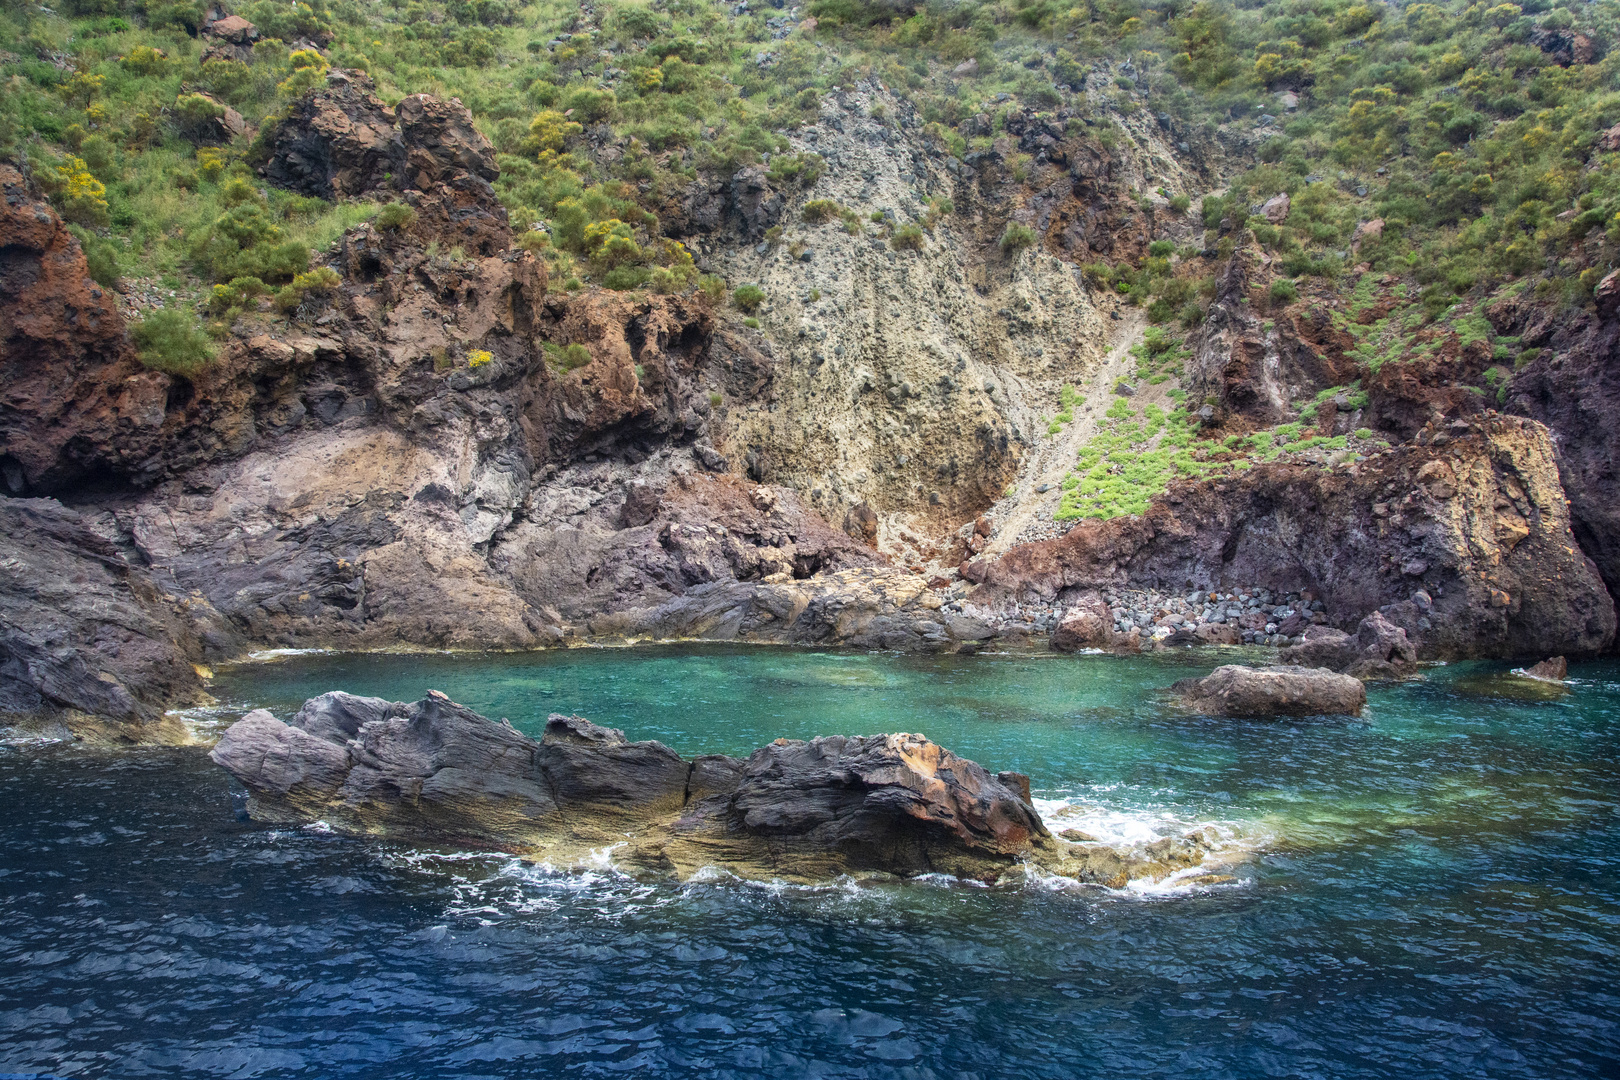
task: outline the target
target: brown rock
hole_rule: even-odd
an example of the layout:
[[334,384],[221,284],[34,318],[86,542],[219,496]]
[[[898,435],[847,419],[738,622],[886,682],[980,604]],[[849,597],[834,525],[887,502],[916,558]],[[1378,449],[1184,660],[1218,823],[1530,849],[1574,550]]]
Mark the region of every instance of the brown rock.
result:
[[1358,716],[1366,701],[1365,688],[1358,679],[1319,668],[1280,666],[1254,668],[1226,664],[1204,678],[1180,680],[1172,688],[1192,708],[1216,716],[1260,718],[1278,716],[1336,715]]
[[248,45],[260,38],[259,32],[254,24],[241,16],[231,15],[207,24],[203,29],[204,35],[216,38],[237,45]]
[[1286,192],[1272,197],[1263,204],[1261,212],[1265,219],[1273,224],[1278,224],[1284,221],[1289,215],[1291,208],[1290,198]]
[[32,195],[22,176],[10,165],[0,164],[0,249],[7,253],[0,263],[0,386],[4,386],[4,407],[0,409],[0,480],[10,494],[52,492],[92,472],[118,475],[140,470],[157,450],[167,407],[169,377],[143,368],[134,355],[112,293],[90,279],[82,249],[52,208]]
[[1105,648],[1113,642],[1113,620],[1107,604],[1093,594],[1071,603],[1057,627],[1052,631],[1049,643],[1051,648],[1058,651],[1071,652],[1084,648]]
[[1383,218],[1375,218],[1358,224],[1354,230],[1351,242],[1351,251],[1358,250],[1362,243],[1375,241],[1381,238],[1385,223]]
[[1606,318],[1613,317],[1620,308],[1620,271],[1611,271],[1602,278],[1594,289],[1594,300],[1599,316]]
[[843,524],[844,531],[852,537],[870,546],[876,546],[878,531],[878,519],[876,514],[868,504],[862,502],[853,506],[847,511]]
[[1562,682],[1568,678],[1568,667],[1566,658],[1559,656],[1544,660],[1524,670],[1523,674],[1528,677],[1549,681]]

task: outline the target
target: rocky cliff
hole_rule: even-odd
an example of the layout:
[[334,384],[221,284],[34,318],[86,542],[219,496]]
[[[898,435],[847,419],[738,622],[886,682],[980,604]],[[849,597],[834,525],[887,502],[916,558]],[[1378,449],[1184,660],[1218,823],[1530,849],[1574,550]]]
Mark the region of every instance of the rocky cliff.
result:
[[[154,644],[117,652],[147,674],[105,667],[130,700],[106,705],[49,696],[64,680],[8,660],[6,701],[140,719],[196,690],[178,664],[234,655],[252,645],[536,647],[594,638],[696,637],[955,651],[1048,628],[1098,589],[1261,590],[1313,599],[1318,620],[1350,630],[1380,610],[1427,656],[1595,653],[1614,641],[1613,427],[1602,410],[1615,318],[1605,309],[1545,335],[1556,346],[1516,375],[1498,413],[1452,378],[1478,356],[1459,346],[1428,361],[1367,365],[1332,303],[1262,312],[1275,269],[1253,248],[1235,247],[1177,378],[1197,409],[1201,460],[1311,402],[1322,439],[1366,423],[1388,443],[1363,439],[1364,454],[1302,455],[1173,484],[1141,514],[1069,526],[1053,517],[1075,451],[1100,429],[1102,406],[1086,403],[1067,430],[1049,419],[1074,386],[1109,395],[1134,369],[1140,322],[1077,268],[1082,258],[1140,256],[1151,242],[1195,240],[1193,219],[1147,189],[1168,176],[1184,187],[1216,181],[1229,147],[1135,116],[1108,149],[1080,124],[1014,111],[990,149],[954,158],[905,103],[870,79],[820,101],[820,115],[791,134],[794,153],[816,154],[823,170],[807,188],[751,166],[730,177],[699,176],[669,208],[666,229],[691,244],[700,268],[764,286],[763,324],[752,327],[704,295],[562,289],[531,251],[513,247],[492,149],[460,104],[415,95],[388,107],[361,74],[334,71],[259,139],[265,181],[307,194],[403,203],[405,223],[359,225],[325,256],[341,283],[284,315],[249,303],[209,366],[186,378],[142,367],[109,294],[91,281],[76,241],[17,171],[0,166],[5,399],[0,411],[0,471],[39,560],[102,560],[125,632]],[[803,215],[812,198],[887,224],[863,236]],[[90,611],[60,641],[108,642]],[[0,647],[19,657],[39,648],[15,622]],[[1532,340],[1531,308],[1492,313]],[[1028,225],[1031,245],[998,243],[1008,222]],[[931,223],[902,243],[893,225],[910,218]],[[1133,400],[1174,404],[1156,381]],[[5,595],[30,604],[27,573]],[[1366,398],[1330,392],[1360,379]],[[1299,626],[1266,641],[1298,644]]]

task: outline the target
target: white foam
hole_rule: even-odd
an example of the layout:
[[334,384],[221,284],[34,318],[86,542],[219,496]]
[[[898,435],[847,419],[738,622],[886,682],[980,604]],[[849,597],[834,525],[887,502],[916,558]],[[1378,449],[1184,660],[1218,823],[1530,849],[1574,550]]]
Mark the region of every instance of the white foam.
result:
[[[1031,800],[1048,828],[1056,835],[1073,828],[1094,838],[1093,842],[1113,848],[1123,856],[1141,856],[1144,846],[1166,838],[1181,838],[1197,832],[1208,847],[1208,854],[1197,866],[1175,871],[1163,878],[1133,878],[1123,888],[1104,890],[1119,897],[1159,898],[1200,894],[1216,888],[1248,887],[1247,880],[1216,880],[1274,843],[1270,830],[1252,821],[1204,818],[1169,808],[1120,807],[1115,799],[1105,803],[1096,796],[1117,791],[1121,785],[1098,785],[1083,794]],[[1048,889],[1098,888],[1026,864],[1025,880],[1034,887]]]
[[301,656],[329,654],[335,650],[323,648],[277,648],[250,652],[242,659],[249,662],[271,662]]

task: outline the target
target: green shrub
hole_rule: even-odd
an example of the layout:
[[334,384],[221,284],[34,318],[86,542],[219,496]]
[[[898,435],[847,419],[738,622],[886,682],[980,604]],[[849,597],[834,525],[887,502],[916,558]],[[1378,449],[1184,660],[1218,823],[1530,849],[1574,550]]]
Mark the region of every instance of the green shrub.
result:
[[410,227],[416,220],[416,212],[410,206],[400,203],[389,203],[382,207],[374,221],[377,228],[390,231],[402,231]]
[[999,247],[1004,255],[1011,255],[1017,252],[1035,245],[1037,239],[1034,230],[1027,226],[1009,221],[999,241]]
[[802,211],[802,219],[809,224],[820,224],[838,217],[842,212],[842,208],[836,201],[828,199],[818,199],[806,203]]
[[577,343],[561,346],[547,342],[543,347],[548,363],[556,370],[563,372],[571,371],[589,364],[593,357],[585,346]]
[[1279,279],[1270,286],[1269,297],[1274,304],[1290,304],[1299,298],[1298,290],[1294,283],[1286,279]]
[[175,308],[166,308],[150,313],[132,328],[131,332],[141,361],[145,366],[170,375],[192,378],[206,368],[215,358],[215,350],[207,334],[198,327],[193,315]]
[[210,299],[210,309],[213,313],[222,315],[234,308],[239,309],[257,297],[271,294],[272,290],[261,280],[256,277],[247,276],[235,278],[227,284],[215,284]]
[[323,296],[342,282],[337,272],[328,267],[318,267],[313,270],[295,275],[290,283],[275,293],[276,304],[282,311],[291,311],[300,307],[309,295]]
[[717,305],[723,301],[725,295],[726,283],[722,276],[712,275],[704,275],[698,279],[698,290],[711,303]]
[[1167,257],[1174,252],[1175,246],[1173,242],[1166,240],[1156,240],[1149,244],[1148,251],[1150,256],[1156,258],[1162,258]]
[[746,284],[736,289],[731,296],[735,306],[746,313],[756,312],[765,301],[767,297],[766,293],[758,286],[753,284]]
[[924,247],[924,236],[922,227],[917,224],[907,224],[896,229],[890,238],[890,245],[897,250],[904,250],[919,251]]

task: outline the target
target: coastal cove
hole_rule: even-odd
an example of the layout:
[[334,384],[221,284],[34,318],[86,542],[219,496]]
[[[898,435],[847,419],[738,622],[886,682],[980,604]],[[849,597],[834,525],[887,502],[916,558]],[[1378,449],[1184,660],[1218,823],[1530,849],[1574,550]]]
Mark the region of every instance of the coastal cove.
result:
[[69,1076],[438,1077],[571,1075],[1086,1076],[1592,1076],[1620,1061],[1612,975],[1620,945],[1620,663],[1574,663],[1567,695],[1532,695],[1497,662],[1426,666],[1418,680],[1370,685],[1362,719],[1216,720],[1178,709],[1163,688],[1213,666],[1207,649],[1133,657],[992,652],[971,657],[685,645],[515,653],[296,653],[217,668],[209,688],[219,703],[185,715],[209,739],[253,707],[288,719],[307,698],[334,689],[410,702],[432,690],[537,737],[549,713],[574,713],[684,754],[744,754],[779,737],[914,731],[990,769],[1025,772],[1044,822],[1124,849],[1201,828],[1221,837],[1208,868],[1111,890],[1048,879],[987,888],[943,879],[838,881],[816,886],[747,884],[713,873],[682,882],[640,880],[616,872],[611,849],[586,870],[551,868],[499,853],[344,838],[319,825],[300,828],[239,820],[240,795],[199,746],[100,750],[67,743],[0,747],[8,809],[1,815],[0,1068]]

